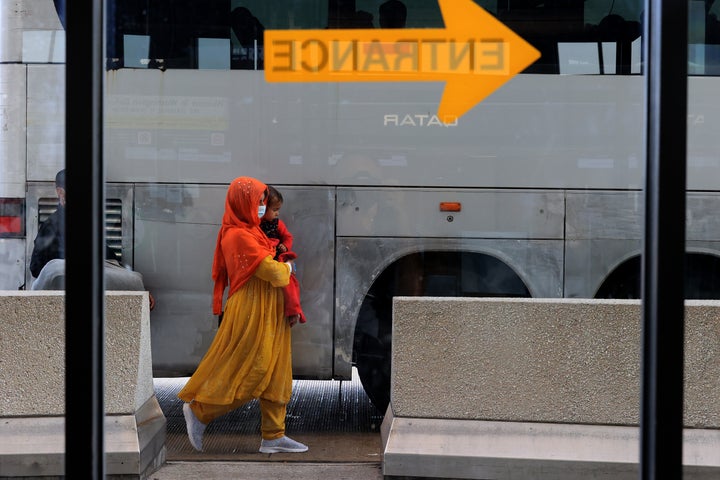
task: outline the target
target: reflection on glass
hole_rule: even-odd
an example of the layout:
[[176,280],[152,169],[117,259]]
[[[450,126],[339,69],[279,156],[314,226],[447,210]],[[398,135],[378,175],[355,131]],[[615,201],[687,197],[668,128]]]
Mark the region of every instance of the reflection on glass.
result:
[[233,35],[232,68],[256,70],[263,68],[263,59],[264,27],[256,17],[246,7],[237,7],[231,11],[231,28]]
[[399,0],[389,0],[379,5],[379,28],[403,28],[406,26],[407,16],[407,8],[405,4]]

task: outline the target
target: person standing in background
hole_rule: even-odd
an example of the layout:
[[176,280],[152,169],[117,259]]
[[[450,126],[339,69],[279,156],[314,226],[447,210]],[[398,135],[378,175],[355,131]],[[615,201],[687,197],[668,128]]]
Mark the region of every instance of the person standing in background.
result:
[[[31,286],[31,290],[63,290],[65,286],[65,213],[66,201],[65,178],[65,168],[56,174],[55,184],[58,201],[57,209],[40,225],[35,239],[29,267],[31,273],[36,279]],[[141,273],[120,264],[120,258],[115,250],[106,243],[105,248],[105,261],[104,270],[106,290],[117,290],[146,291]],[[149,306],[151,311],[155,308],[155,300],[152,294],[148,291]]]
[[55,187],[58,198],[58,204],[57,208],[40,226],[36,237],[34,243],[30,264],[30,272],[36,279],[45,265],[53,259],[65,259],[65,208],[66,202],[65,179],[65,170],[63,169],[56,174],[55,181]]
[[[56,210],[46,218],[46,219],[39,227],[34,243],[30,264],[30,270],[33,277],[38,278],[42,270],[50,261],[65,258],[65,213],[66,201],[65,178],[65,168],[56,174],[55,183],[56,192],[58,197],[58,205]],[[105,259],[119,262],[118,255],[107,243]]]

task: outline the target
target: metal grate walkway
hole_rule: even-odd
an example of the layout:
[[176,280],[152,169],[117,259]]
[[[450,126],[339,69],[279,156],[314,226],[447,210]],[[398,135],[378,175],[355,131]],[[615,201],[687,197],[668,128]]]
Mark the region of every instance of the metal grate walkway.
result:
[[287,409],[286,429],[289,436],[308,445],[310,450],[302,454],[262,454],[258,452],[260,440],[260,415],[259,402],[255,400],[209,424],[204,437],[204,452],[196,452],[189,443],[182,411],[182,402],[176,395],[186,382],[187,378],[154,378],[154,384],[156,396],[167,419],[167,461],[196,460],[337,462],[377,462],[381,460],[381,441],[379,431],[383,416],[370,402],[356,374],[351,381],[329,381],[295,380],[293,384],[293,393]]

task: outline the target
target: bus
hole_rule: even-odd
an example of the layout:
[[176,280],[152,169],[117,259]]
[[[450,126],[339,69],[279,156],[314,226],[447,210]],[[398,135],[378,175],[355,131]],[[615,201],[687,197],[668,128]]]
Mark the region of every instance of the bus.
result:
[[[187,376],[193,372],[217,331],[218,319],[212,315],[210,267],[228,183],[237,176],[252,176],[278,188],[286,198],[281,215],[294,235],[303,308],[309,321],[293,330],[293,366],[295,378],[349,379],[355,366],[366,391],[380,411],[388,406],[392,339],[392,297],[409,295],[580,298],[638,298],[643,227],[644,143],[642,0],[479,0],[475,2],[541,51],[540,59],[460,118],[438,118],[435,112],[443,92],[442,82],[267,83],[264,76],[264,30],[276,29],[443,28],[442,14],[436,0],[321,0],[264,2],[257,0],[129,0],[108,5],[105,86],[105,147],[107,238],[128,266],[141,273],[157,304],[150,317],[154,376]],[[61,11],[49,0],[2,1],[0,41],[0,93],[4,99],[0,147],[0,289],[28,289],[33,281],[28,266],[37,227],[55,206],[54,174],[64,166],[64,32]],[[711,0],[690,0],[686,298],[720,298],[720,223],[714,219],[720,207],[720,101],[716,91],[720,69],[720,5]]]

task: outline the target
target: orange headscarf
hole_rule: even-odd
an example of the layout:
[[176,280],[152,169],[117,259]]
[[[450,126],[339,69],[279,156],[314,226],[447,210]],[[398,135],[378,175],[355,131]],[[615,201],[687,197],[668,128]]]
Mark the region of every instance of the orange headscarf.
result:
[[[214,281],[213,302],[213,313],[219,315],[222,311],[222,299],[225,288],[230,283],[229,297],[250,279],[260,262],[268,256],[274,255],[274,249],[270,241],[261,229],[258,208],[261,199],[267,191],[267,186],[258,180],[248,177],[239,177],[232,181],[228,189],[222,223],[217,239],[212,269],[212,277]],[[232,255],[232,258],[226,258],[225,254]],[[232,268],[228,271],[228,263]]]

